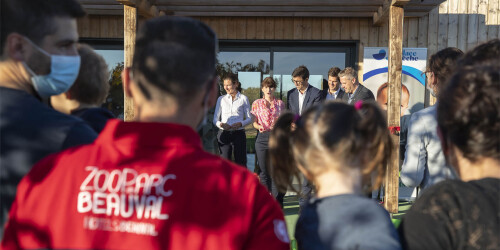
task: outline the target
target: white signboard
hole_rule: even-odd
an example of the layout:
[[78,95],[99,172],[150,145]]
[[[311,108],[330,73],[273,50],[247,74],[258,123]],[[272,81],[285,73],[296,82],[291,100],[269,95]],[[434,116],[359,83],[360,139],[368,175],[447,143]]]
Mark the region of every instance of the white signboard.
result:
[[[425,84],[425,74],[427,55],[427,48],[403,48],[402,77],[403,89],[402,100],[402,105],[408,104],[408,109],[402,111],[402,115],[412,113],[424,108]],[[363,85],[371,90],[379,103],[383,102],[386,94],[387,89],[382,89],[381,86],[388,81],[388,49],[385,47],[364,47],[363,74]],[[408,91],[406,93],[405,86]],[[407,95],[409,92],[409,99]]]

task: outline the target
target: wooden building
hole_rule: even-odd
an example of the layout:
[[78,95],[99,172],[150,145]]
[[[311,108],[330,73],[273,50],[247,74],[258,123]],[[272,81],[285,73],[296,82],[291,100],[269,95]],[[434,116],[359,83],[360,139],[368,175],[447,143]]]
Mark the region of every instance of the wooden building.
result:
[[[137,26],[147,18],[163,15],[188,16],[196,18],[204,22],[214,29],[220,41],[221,53],[242,52],[265,53],[264,67],[259,68],[262,74],[289,76],[294,67],[289,67],[279,72],[280,65],[276,64],[282,53],[289,53],[286,60],[294,59],[295,66],[306,58],[304,53],[316,56],[322,53],[327,56],[339,56],[338,67],[351,66],[357,68],[359,81],[363,82],[363,56],[364,47],[389,47],[388,90],[389,101],[388,114],[389,126],[400,127],[400,101],[401,85],[402,47],[427,48],[427,56],[447,47],[457,47],[465,51],[470,49],[483,42],[500,37],[500,21],[499,0],[244,0],[80,0],[89,15],[77,21],[81,39],[96,47],[124,50],[125,65],[130,65]],[[397,212],[399,160],[399,147],[393,160],[389,165],[386,186],[386,208],[393,213]],[[125,119],[133,115],[133,104],[129,101],[125,106]],[[393,139],[397,146],[400,138],[394,134]],[[227,59],[228,66],[234,66],[232,60]],[[319,74],[325,75],[327,71],[323,70]],[[328,68],[335,65],[323,65]],[[433,103],[432,99],[425,104]]]

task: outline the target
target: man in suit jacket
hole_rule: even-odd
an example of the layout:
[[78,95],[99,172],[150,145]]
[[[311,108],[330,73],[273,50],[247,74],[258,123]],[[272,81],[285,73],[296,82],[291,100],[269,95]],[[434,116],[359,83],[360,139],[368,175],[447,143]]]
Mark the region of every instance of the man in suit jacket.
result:
[[[297,87],[287,92],[287,109],[296,114],[301,115],[304,111],[313,106],[319,104],[323,100],[324,96],[321,91],[308,83],[309,76],[309,72],[306,66],[299,66],[293,71],[292,76],[292,80]],[[299,198],[299,203],[301,210],[306,204],[307,200],[311,197],[312,193],[312,185],[304,177],[304,181],[302,183],[301,194]]]
[[345,93],[341,99],[349,104],[355,104],[358,100],[369,101],[374,101],[375,99],[373,93],[368,89],[359,83],[356,76],[356,72],[352,67],[347,67],[339,73],[341,83]]
[[323,96],[320,90],[316,88],[308,83],[309,75],[308,69],[304,66],[299,66],[293,71],[292,76],[292,80],[295,84],[296,88],[290,90],[287,94],[287,109],[296,114],[301,114],[310,107],[314,105],[318,104],[323,100]]
[[328,88],[326,88],[322,91],[323,99],[326,100],[333,100],[337,99],[341,100],[343,97],[345,93],[341,86],[340,80],[338,74],[339,74],[341,70],[337,67],[331,67],[328,73]]

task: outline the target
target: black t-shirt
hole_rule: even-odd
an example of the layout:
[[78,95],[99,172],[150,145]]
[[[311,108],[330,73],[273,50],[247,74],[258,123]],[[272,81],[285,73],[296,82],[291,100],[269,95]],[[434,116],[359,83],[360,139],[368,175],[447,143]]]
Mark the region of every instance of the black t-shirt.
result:
[[108,120],[114,118],[113,114],[109,111],[107,109],[101,108],[86,108],[82,109],[79,109],[71,112],[71,115],[73,115],[78,117],[86,122],[98,133],[100,133],[104,128]]
[[3,227],[6,222],[9,210],[14,200],[17,185],[20,181],[30,170],[34,164],[46,156],[70,147],[93,142],[97,135],[85,122],[75,117],[63,114],[52,109],[33,96],[23,91],[4,87],[0,87],[0,213],[0,239],[3,233]]
[[427,189],[425,193],[416,202],[404,217],[399,228],[399,232],[403,247],[407,249],[500,249],[500,179],[488,178],[475,181],[465,182],[457,180],[450,180],[441,182]]

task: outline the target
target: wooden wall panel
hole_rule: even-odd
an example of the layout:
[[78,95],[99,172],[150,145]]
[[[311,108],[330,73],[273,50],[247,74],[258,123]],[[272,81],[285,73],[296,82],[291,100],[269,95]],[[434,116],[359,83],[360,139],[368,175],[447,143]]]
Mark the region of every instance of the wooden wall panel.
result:
[[343,40],[348,40],[350,39],[349,22],[349,18],[341,18],[340,29],[340,39]]
[[332,29],[332,21],[328,18],[322,18],[321,21],[321,39],[324,40],[329,40],[331,39]]
[[428,39],[427,43],[428,53],[428,58],[431,53],[435,53],[437,51],[438,45],[438,41],[437,43],[438,37],[438,33],[439,25],[438,20],[439,16],[439,12],[438,8],[434,8],[428,15],[429,19],[428,26],[429,33],[428,31]]
[[339,18],[332,18],[331,29],[332,27],[331,34],[331,39],[334,40],[340,40],[341,38],[341,19]]
[[279,17],[281,18],[275,18],[275,32],[274,30],[275,35],[275,39],[280,40],[284,39],[284,18]]
[[469,0],[468,13],[470,14],[469,17],[468,23],[467,40],[467,50],[471,49],[477,45],[478,41],[478,18],[479,20],[478,13],[478,0]]
[[457,47],[458,31],[458,11],[459,3],[458,5],[459,0],[448,0],[448,30],[447,34],[448,46],[453,47]]
[[423,48],[427,47],[428,35],[429,32],[428,25],[429,27],[428,23],[429,19],[428,16],[423,16],[425,17],[418,18],[418,36],[417,47],[422,48]]
[[274,40],[275,38],[275,19],[268,17],[265,18],[264,35],[264,39]]
[[[499,3],[500,1],[490,0],[489,1],[488,11],[487,14],[487,19],[486,17],[488,27],[487,31],[488,33],[487,38],[488,40],[496,38],[500,38],[500,31],[499,33],[500,25],[500,16]],[[497,28],[493,25],[491,24],[497,24]]]
[[312,21],[312,39],[315,40],[322,40],[322,22],[323,18],[313,18]]
[[411,18],[407,21],[409,22],[408,29],[408,47],[417,47],[418,41],[418,37],[419,31],[418,33],[419,27],[418,28],[419,20],[418,18]]
[[462,51],[466,51],[467,46],[465,37],[467,37],[468,17],[467,13],[468,3],[467,1],[459,1],[458,5],[458,11],[459,15],[458,20],[458,30],[457,37],[461,38],[457,40],[457,48],[461,49]]
[[294,24],[293,19],[289,18],[286,18],[284,21],[284,39],[289,40],[290,40],[294,38]]
[[[444,48],[448,47],[448,41],[447,36],[449,16],[448,14],[440,14],[438,18],[439,25],[438,28],[438,50],[444,49]],[[443,2],[439,7],[439,13],[448,13],[448,2]]]
[[405,18],[404,20],[403,29],[403,47],[408,47],[408,38],[409,34],[408,36],[409,22],[409,18]]

